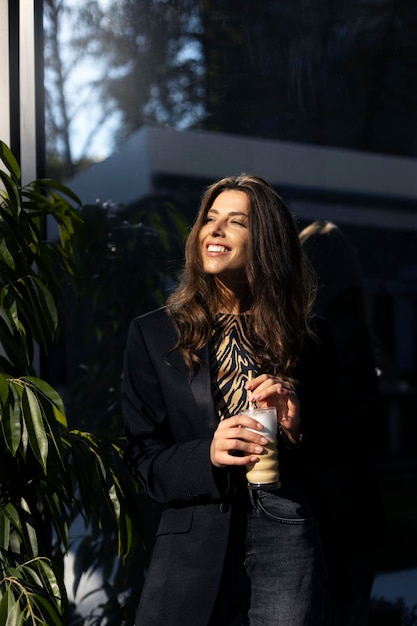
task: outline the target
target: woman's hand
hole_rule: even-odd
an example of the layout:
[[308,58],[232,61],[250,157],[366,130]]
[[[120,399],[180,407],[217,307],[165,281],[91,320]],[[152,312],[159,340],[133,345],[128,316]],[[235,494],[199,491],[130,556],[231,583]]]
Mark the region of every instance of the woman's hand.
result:
[[263,374],[246,383],[245,388],[251,392],[248,398],[249,402],[255,402],[261,408],[272,406],[276,407],[278,423],[289,433],[294,440],[298,440],[300,428],[300,402],[291,385],[287,382],[277,377]]
[[[264,445],[269,441],[256,431],[262,430],[263,426],[255,420],[249,417],[240,414],[223,420],[219,424],[214,434],[210,449],[210,458],[213,465],[219,468],[232,465],[240,466],[258,462],[258,455],[262,454]],[[250,428],[255,431],[247,430]]]

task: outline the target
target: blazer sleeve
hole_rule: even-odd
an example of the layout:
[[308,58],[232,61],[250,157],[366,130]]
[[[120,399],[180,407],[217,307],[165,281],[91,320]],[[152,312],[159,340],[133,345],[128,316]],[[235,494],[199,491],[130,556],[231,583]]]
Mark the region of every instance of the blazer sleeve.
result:
[[[198,411],[197,406],[190,408],[183,400],[180,389],[177,396],[170,399],[171,403],[175,403],[176,415],[173,419],[163,387],[167,375],[163,368],[163,355],[151,349],[159,340],[165,329],[156,327],[155,331],[160,337],[146,337],[137,318],[131,323],[126,344],[122,388],[122,407],[127,440],[125,459],[133,474],[148,495],[157,501],[168,504],[208,502],[220,498],[227,485],[226,474],[212,465],[210,459],[210,447],[212,435],[207,428],[198,428],[203,419],[197,414],[189,416],[190,410]],[[183,419],[177,414],[182,401],[184,405],[184,411],[189,413]],[[164,317],[165,324],[169,324],[168,318]],[[193,426],[187,430],[187,422]]]

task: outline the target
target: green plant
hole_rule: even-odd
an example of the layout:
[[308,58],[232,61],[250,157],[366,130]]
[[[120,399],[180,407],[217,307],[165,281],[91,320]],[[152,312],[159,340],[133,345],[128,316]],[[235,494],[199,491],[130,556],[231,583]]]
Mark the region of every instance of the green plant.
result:
[[[182,262],[183,250],[182,244],[188,224],[171,203],[163,199],[153,198],[152,202],[129,208],[105,202],[81,207],[81,213],[84,223],[83,235],[77,239],[75,257],[80,286],[76,302],[69,292],[66,304],[68,322],[66,330],[67,382],[63,391],[69,420],[80,427],[119,441],[124,435],[120,401],[120,386],[124,350],[129,323],[133,317],[162,304]],[[159,507],[140,494],[138,507],[142,512],[145,542],[132,550],[124,564],[115,558],[115,552],[107,540],[108,534],[99,531],[94,519],[75,552],[75,586],[84,571],[96,568],[101,571],[105,596],[102,606],[95,608],[95,623],[101,624],[99,614],[107,616],[105,623],[119,625],[124,618],[128,624],[133,623],[133,615],[148,562],[153,531],[159,516]],[[110,523],[105,529],[110,532]]]
[[[0,207],[0,342],[3,353],[0,357],[0,599],[0,624],[45,624],[49,626],[66,623],[69,612],[67,595],[63,579],[63,557],[69,546],[69,528],[75,516],[81,514],[87,522],[107,530],[110,518],[113,526],[110,536],[118,541],[111,547],[123,558],[129,553],[141,526],[134,484],[123,466],[121,442],[103,439],[84,431],[69,429],[62,397],[48,383],[37,376],[37,349],[47,352],[59,329],[58,303],[62,295],[62,285],[76,278],[73,260],[74,242],[81,235],[83,224],[79,210],[79,200],[69,189],[51,180],[37,180],[23,187],[20,182],[20,168],[9,148],[0,141],[0,158],[8,172],[0,170],[2,185]],[[47,241],[44,236],[46,219],[58,226],[58,242]]]

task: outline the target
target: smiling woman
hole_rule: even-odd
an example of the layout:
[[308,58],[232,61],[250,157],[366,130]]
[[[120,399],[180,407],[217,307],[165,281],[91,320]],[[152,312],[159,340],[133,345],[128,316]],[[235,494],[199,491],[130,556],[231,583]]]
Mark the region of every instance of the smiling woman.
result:
[[[182,281],[163,308],[133,319],[127,340],[122,398],[128,443],[126,457],[131,470],[148,495],[165,505],[149,570],[137,613],[136,624],[183,626],[273,625],[328,626],[330,600],[324,546],[330,549],[331,534],[322,532],[321,518],[329,519],[319,471],[331,472],[331,449],[326,438],[331,429],[332,404],[330,392],[324,397],[317,391],[324,380],[331,389],[332,349],[325,328],[311,319],[310,311],[314,284],[302,253],[295,222],[282,198],[262,178],[244,174],[222,179],[207,188],[186,246],[186,263]],[[255,400],[260,408],[276,408],[281,488],[248,491],[246,471],[258,463],[270,443],[261,432],[263,426],[243,411]],[[156,604],[156,596],[165,598]]]
[[249,226],[249,204],[247,195],[243,191],[227,190],[218,195],[207,214],[205,222],[200,231],[200,251],[203,269],[206,273],[214,276],[219,289],[232,299],[232,290],[234,293],[234,303],[232,313],[241,313],[248,308],[249,297],[247,281],[243,281],[248,263]]
[[[417,189],[413,158],[417,156],[417,116],[414,102],[417,50],[415,1],[409,0],[393,5],[392,0],[354,0],[350,3],[302,0],[293,3],[211,0],[0,0],[0,85],[0,138],[10,143],[21,163],[23,183],[43,175],[44,85],[46,90],[47,177],[61,177],[68,161],[67,171],[87,166],[116,150],[107,163],[93,165],[81,181],[72,179],[69,185],[79,194],[78,184],[89,192],[81,201],[95,203],[96,198],[126,205],[152,203],[152,211],[163,211],[156,198],[171,202],[192,220],[202,186],[222,171],[235,172],[254,167],[284,191],[292,210],[305,225],[315,219],[328,219],[345,227],[360,257],[378,351],[382,401],[375,436],[382,467],[398,463],[398,469],[416,456],[417,306],[415,257]],[[291,293],[300,283],[287,284],[288,268],[279,275],[281,300],[276,297],[273,271],[297,261],[270,253],[275,230],[258,216],[249,226],[247,278],[250,298],[260,286],[276,308],[275,317],[253,305],[232,337],[251,334],[251,318],[264,337],[278,325],[282,354],[292,360],[287,339],[294,327],[286,323],[302,303],[302,294]],[[213,331],[226,334],[234,317],[223,327],[211,312],[246,309],[245,302],[218,302],[219,279],[201,270],[202,258],[193,251],[201,276],[189,284],[196,298],[182,301],[186,317],[177,317],[183,336],[195,349],[187,352],[186,340],[177,351],[197,369],[202,365],[191,357],[207,344]],[[153,271],[160,272],[159,262],[149,273],[144,254],[142,267],[146,276],[139,298],[126,286],[138,277],[129,262],[121,266],[118,282],[127,299],[110,297],[116,311],[115,324],[109,327],[109,353],[93,351],[94,368],[107,391],[112,388],[104,375],[116,361],[115,339],[123,334],[128,302],[138,315],[154,292]],[[52,371],[56,362],[65,367],[69,382],[87,343],[69,326],[61,335],[66,342],[45,366]],[[112,400],[106,407],[113,424],[119,424],[119,405]],[[398,533],[389,533],[396,559],[399,553]],[[94,406],[90,385],[80,406]],[[100,293],[109,276],[104,273],[95,282]],[[103,337],[90,314],[92,336]],[[105,231],[96,230],[97,240],[106,244]],[[83,414],[93,424],[95,414],[83,408]],[[245,354],[238,354],[239,364],[245,362]],[[121,587],[114,596],[126,597]],[[194,130],[174,133],[174,128]],[[106,296],[98,300],[107,308]],[[42,33],[42,6],[45,19]]]

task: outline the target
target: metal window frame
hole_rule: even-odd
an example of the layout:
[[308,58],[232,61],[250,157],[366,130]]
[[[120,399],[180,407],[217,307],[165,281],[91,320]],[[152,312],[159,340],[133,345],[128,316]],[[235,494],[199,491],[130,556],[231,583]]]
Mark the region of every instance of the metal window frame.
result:
[[45,153],[43,95],[43,0],[0,0],[0,57],[2,61],[0,65],[0,137],[12,150],[21,165],[22,184],[44,175]]

